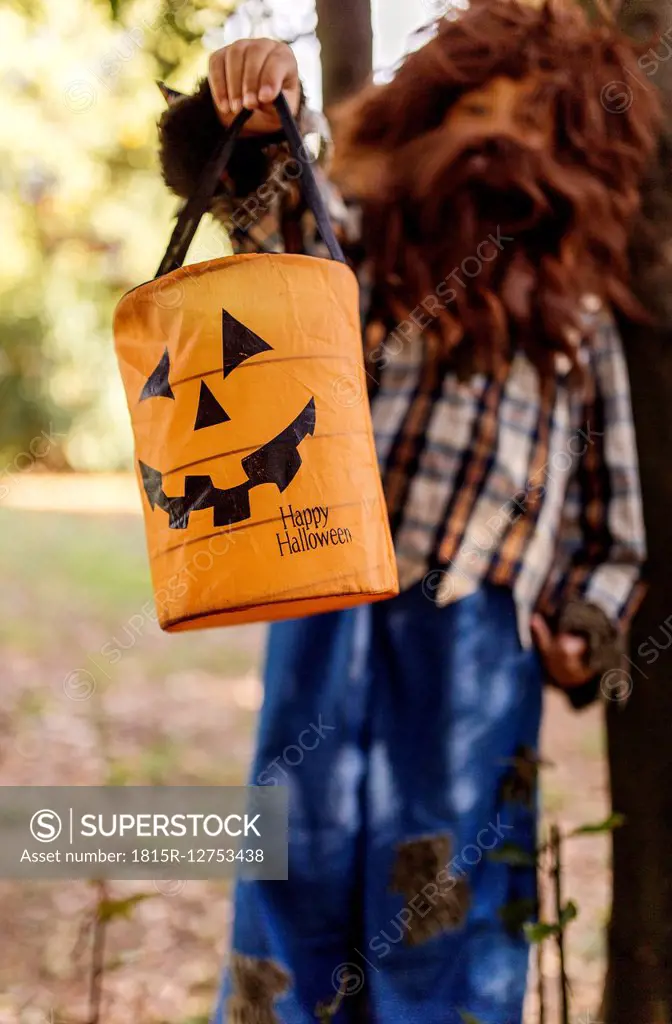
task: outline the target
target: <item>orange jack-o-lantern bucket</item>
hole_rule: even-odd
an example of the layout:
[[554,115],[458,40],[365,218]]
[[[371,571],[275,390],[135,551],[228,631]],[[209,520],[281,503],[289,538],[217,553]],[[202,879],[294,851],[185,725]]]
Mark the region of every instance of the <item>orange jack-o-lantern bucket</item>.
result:
[[[301,616],[394,596],[399,586],[374,446],[362,358],[357,284],[331,231],[309,164],[302,160],[302,184],[333,260],[293,254],[244,254],[181,267],[196,226],[228,160],[247,113],[243,111],[205,172],[196,195],[183,210],[156,279],[124,295],[115,314],[115,342],[132,421],[154,589],[160,625],[168,631]],[[277,103],[295,156],[301,140],[286,103]]]

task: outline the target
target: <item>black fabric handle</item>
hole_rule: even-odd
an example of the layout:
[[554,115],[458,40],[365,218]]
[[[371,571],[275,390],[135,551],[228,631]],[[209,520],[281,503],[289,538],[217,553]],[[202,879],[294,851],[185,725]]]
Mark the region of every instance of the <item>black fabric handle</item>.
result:
[[[178,268],[182,265],[202,217],[206,212],[229,162],[242,129],[252,115],[252,111],[243,109],[237,116],[225,134],[222,144],[205,166],[194,194],[185,204],[179,215],[166,251],[155,276],[157,278]],[[310,163],[305,154],[301,134],[284,95],[280,93],[274,102],[292,155],[301,165],[300,181],[305,199],[315,218],[318,229],[332,259],[345,263],[345,258],[334,232]]]
[[285,96],[282,92],[276,98],[275,103],[292,155],[301,165],[301,174],[298,180],[302,183],[303,194],[310,209],[314,216],[319,231],[332,259],[339,262],[346,262],[340,245],[335,236],[332,225],[305,149],[302,137]]

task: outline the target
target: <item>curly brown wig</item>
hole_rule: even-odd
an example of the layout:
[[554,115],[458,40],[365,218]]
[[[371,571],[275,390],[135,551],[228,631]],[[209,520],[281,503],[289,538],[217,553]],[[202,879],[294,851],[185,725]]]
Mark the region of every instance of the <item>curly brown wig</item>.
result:
[[[389,84],[369,86],[337,114],[334,176],[363,201],[365,243],[379,300],[400,317],[437,292],[437,284],[464,265],[465,274],[454,277],[450,299],[436,314],[445,353],[471,353],[474,369],[491,369],[510,357],[513,345],[520,346],[543,372],[551,369],[553,352],[562,352],[575,362],[582,296],[592,292],[633,319],[646,316],[629,289],[628,238],[631,221],[639,206],[639,184],[657,140],[659,120],[658,99],[640,71],[633,43],[608,22],[590,23],[582,9],[568,0],[549,0],[539,9],[514,0],[472,0],[466,10],[439,20],[433,39],[407,57]],[[473,137],[456,144],[445,119],[459,98],[497,78],[531,81],[552,115],[552,142],[544,149],[536,149],[504,132]],[[474,260],[489,236],[504,237],[496,259]],[[480,262],[478,274],[465,271]]]

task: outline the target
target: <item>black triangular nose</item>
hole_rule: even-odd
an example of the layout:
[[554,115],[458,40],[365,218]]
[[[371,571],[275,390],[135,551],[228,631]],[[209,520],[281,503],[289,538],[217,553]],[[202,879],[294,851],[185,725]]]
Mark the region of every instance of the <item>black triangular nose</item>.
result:
[[194,430],[198,430],[213,425],[229,421],[230,417],[219,403],[203,380],[201,380],[199,401]]

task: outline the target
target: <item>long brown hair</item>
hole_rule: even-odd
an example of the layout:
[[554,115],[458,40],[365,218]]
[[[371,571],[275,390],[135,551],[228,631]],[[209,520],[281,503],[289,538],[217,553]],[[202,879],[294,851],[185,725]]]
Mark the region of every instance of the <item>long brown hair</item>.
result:
[[[407,57],[389,84],[369,86],[336,116],[335,177],[362,200],[364,231],[376,292],[399,317],[436,292],[438,283],[456,269],[454,294],[437,315],[444,352],[469,353],[475,368],[491,368],[511,356],[512,335],[540,369],[549,369],[553,352],[563,352],[574,361],[581,297],[590,291],[634,318],[645,315],[630,292],[627,250],[629,227],[639,203],[639,183],[656,141],[659,116],[657,95],[641,73],[633,44],[607,22],[591,24],[582,9],[569,0],[549,0],[539,9],[514,0],[472,0],[467,10],[438,21],[433,39]],[[474,145],[466,153],[453,145],[444,120],[457,99],[498,77],[533,80],[545,95],[554,119],[553,142],[546,153],[529,150],[505,135],[479,140],[480,165],[487,164],[489,179],[473,170]],[[500,243],[497,259],[482,260],[478,274],[461,276],[458,269],[467,258],[476,256],[479,244],[500,230],[510,241]],[[513,277],[523,283],[516,294],[509,286]],[[492,175],[500,202],[493,205]]]

